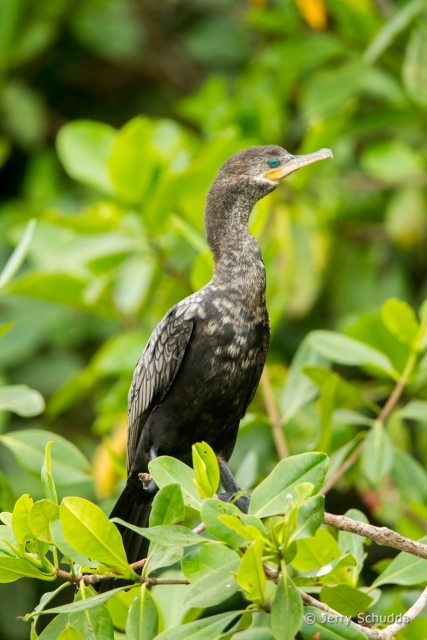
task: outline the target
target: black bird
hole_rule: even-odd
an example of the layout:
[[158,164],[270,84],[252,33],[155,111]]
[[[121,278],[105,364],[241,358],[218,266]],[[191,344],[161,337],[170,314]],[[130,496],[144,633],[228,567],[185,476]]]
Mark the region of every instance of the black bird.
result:
[[[208,193],[205,214],[206,237],[215,261],[214,275],[208,284],[171,308],[154,331],[136,366],[128,398],[127,484],[111,514],[135,525],[147,526],[152,501],[157,488],[153,480],[143,483],[139,476],[147,473],[149,460],[161,455],[173,456],[191,466],[191,447],[195,442],[206,441],[216,453],[220,465],[221,481],[225,494],[220,494],[223,499],[231,500],[239,489],[227,465],[234,448],[240,422],[253,398],[263,370],[269,345],[270,332],[265,293],[266,287],[264,263],[258,243],[248,230],[248,222],[251,211],[256,202],[274,190],[283,178],[301,167],[332,156],[329,149],[295,157],[279,146],[271,145],[249,148],[233,155],[223,164]],[[119,527],[130,564],[147,556],[148,541],[128,529]],[[247,511],[248,497],[239,499],[238,506]],[[104,590],[117,586],[109,581],[100,588]]]

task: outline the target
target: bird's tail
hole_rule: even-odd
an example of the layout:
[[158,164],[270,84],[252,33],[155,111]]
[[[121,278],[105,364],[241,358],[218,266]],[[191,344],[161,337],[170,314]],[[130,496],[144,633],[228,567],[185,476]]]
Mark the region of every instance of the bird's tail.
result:
[[[153,499],[154,495],[143,490],[141,481],[135,476],[130,476],[126,485],[111,513],[110,518],[116,517],[139,527],[147,527]],[[117,526],[121,534],[128,561],[132,563],[147,557],[149,542],[147,539],[125,527],[117,524]],[[112,579],[100,582],[97,590],[100,593],[128,584],[132,584],[128,581],[119,579]]]

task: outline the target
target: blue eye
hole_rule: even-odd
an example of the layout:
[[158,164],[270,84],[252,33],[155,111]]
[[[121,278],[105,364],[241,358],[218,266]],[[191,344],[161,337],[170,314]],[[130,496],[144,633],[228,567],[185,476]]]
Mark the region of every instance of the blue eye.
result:
[[277,159],[273,159],[269,161],[269,165],[271,168],[275,168],[279,165],[279,161]]

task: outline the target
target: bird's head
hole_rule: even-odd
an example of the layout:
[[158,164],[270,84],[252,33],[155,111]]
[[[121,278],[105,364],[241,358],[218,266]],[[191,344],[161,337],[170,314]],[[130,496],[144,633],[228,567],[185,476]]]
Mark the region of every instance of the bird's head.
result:
[[330,149],[323,149],[309,154],[294,156],[280,146],[274,145],[252,147],[241,151],[231,156],[221,167],[217,179],[226,185],[240,187],[245,191],[251,192],[257,201],[275,189],[281,180],[300,168],[321,160],[334,157]]

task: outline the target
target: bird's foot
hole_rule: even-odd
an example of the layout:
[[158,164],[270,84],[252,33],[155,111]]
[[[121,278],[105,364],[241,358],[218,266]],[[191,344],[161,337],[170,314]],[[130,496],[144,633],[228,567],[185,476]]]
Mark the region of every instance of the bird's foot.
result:
[[143,487],[144,491],[148,492],[149,493],[155,493],[159,490],[155,482],[152,477],[149,473],[140,473],[139,472],[138,477],[142,482]]
[[[241,495],[236,499],[234,503],[243,513],[247,514],[248,512],[250,500],[251,496],[244,494],[246,495]],[[236,491],[232,493],[218,493],[217,495],[219,499],[225,502],[232,502],[237,494]]]

